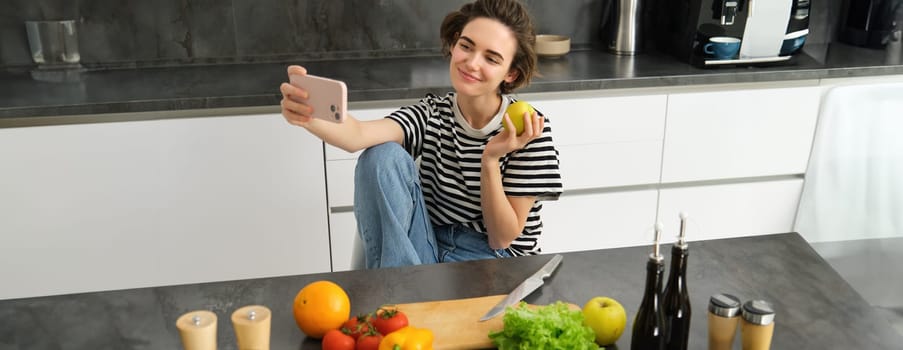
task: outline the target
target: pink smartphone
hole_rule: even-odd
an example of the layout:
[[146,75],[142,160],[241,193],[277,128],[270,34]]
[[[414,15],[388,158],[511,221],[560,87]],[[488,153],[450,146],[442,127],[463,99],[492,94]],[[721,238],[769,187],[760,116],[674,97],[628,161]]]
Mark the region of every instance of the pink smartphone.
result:
[[290,83],[295,86],[305,89],[308,93],[308,98],[305,102],[313,108],[313,117],[337,123],[343,122],[347,111],[347,89],[345,84],[341,81],[310,75],[290,75]]

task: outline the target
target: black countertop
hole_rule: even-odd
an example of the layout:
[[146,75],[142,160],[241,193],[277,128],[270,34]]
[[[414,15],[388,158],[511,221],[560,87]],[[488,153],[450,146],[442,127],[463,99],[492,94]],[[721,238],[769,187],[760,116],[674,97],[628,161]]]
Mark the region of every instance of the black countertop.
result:
[[[216,108],[278,106],[280,83],[287,80],[285,69],[288,63],[280,62],[131,69],[89,70],[78,75],[77,81],[63,83],[36,81],[27,73],[0,75],[0,127],[89,122],[93,119],[78,117],[97,114],[188,110]],[[758,82],[902,74],[903,68],[898,55],[892,55],[882,50],[864,49],[841,44],[806,46],[806,53],[796,56],[791,64],[769,67],[725,67],[710,69],[696,68],[667,55],[652,52],[632,57],[622,57],[592,48],[577,49],[562,58],[540,60],[539,69],[542,75],[521,92],[540,92]],[[442,93],[450,90],[447,59],[438,55],[422,55],[405,57],[332,60],[315,60],[302,62],[312,74],[343,80],[349,85],[349,102],[419,98],[429,92]],[[73,116],[67,119],[41,117]]]
[[[356,271],[161,287],[0,301],[0,349],[176,349],[181,347],[175,321],[180,314],[197,309],[211,310],[218,315],[217,342],[220,349],[236,349],[236,344],[229,314],[244,305],[261,304],[272,309],[271,349],[320,349],[319,341],[306,338],[295,324],[291,311],[294,296],[307,283],[324,279],[336,282],[350,294],[353,315],[370,311],[383,304],[441,300],[505,294],[551,258],[547,255],[361,271]],[[754,237],[691,242],[687,277],[692,306],[690,349],[704,349],[707,337],[706,305],[710,295],[723,292],[734,294],[743,300],[760,299],[771,301],[777,311],[772,349],[899,349],[903,338],[795,232]],[[613,297],[624,305],[631,325],[642,296],[649,246],[565,253],[562,265],[543,287],[526,298],[527,302],[541,304],[562,300],[581,305],[598,294]],[[629,326],[617,343],[618,348],[629,349],[630,332]],[[669,246],[664,245],[666,262],[670,261]],[[734,349],[740,349],[739,334]]]

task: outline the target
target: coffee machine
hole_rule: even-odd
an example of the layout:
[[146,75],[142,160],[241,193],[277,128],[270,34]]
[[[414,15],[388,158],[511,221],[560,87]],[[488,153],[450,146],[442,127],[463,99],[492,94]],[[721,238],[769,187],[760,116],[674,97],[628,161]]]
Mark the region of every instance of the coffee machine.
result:
[[659,24],[653,35],[657,49],[670,53],[695,66],[702,67],[775,64],[791,62],[795,54],[800,51],[809,33],[809,20],[810,0],[659,0],[654,6],[653,20]]

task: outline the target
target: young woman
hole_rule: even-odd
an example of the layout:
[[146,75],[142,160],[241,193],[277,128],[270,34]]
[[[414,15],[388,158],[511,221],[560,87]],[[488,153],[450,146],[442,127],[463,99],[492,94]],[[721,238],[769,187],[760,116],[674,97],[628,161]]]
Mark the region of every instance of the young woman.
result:
[[[447,15],[440,30],[444,53],[449,57],[449,74],[454,91],[443,96],[427,95],[416,104],[403,107],[381,120],[360,121],[349,116],[340,124],[310,118],[311,107],[301,102],[309,92],[287,83],[282,83],[282,113],[289,123],[302,127],[326,142],[350,152],[364,149],[355,171],[354,209],[368,268],[539,254],[541,200],[557,200],[562,188],[558,166],[558,153],[553,144],[549,119],[536,113],[516,116],[508,116],[504,111],[514,100],[508,93],[530,82],[537,62],[534,50],[535,36],[532,21],[526,9],[517,0],[476,0]],[[523,118],[525,126],[522,134],[516,136],[511,118]],[[288,74],[307,74],[302,66],[289,66]],[[420,157],[419,167],[413,160]]]

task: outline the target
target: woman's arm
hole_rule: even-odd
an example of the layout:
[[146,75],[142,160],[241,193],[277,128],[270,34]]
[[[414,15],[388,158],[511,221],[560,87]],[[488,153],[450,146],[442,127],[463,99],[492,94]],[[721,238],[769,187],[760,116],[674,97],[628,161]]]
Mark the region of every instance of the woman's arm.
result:
[[544,118],[540,118],[534,111],[532,116],[525,115],[524,132],[518,136],[509,130],[516,130],[507,113],[503,121],[508,125],[506,129],[492,138],[484,150],[481,160],[481,185],[480,189],[483,218],[487,228],[490,247],[494,249],[506,248],[522,233],[531,209],[536,199],[536,196],[509,196],[505,194],[502,182],[499,159],[510,152],[521,149],[528,143],[542,134],[544,127]]
[[[368,121],[360,121],[348,114],[342,123],[335,123],[311,117],[312,110],[311,106],[301,102],[308,98],[308,91],[285,82],[280,87],[283,98],[281,102],[282,115],[291,124],[303,127],[311,133],[325,142],[349,152],[355,152],[379,144],[391,141],[403,144],[403,131],[397,123],[388,119],[383,119]],[[306,75],[306,69],[300,66],[288,66],[288,75]]]
[[483,159],[481,167],[481,203],[484,221],[488,230],[489,244],[492,249],[498,249],[507,248],[522,232],[531,209],[536,199],[535,196],[522,197],[505,195],[502,184],[499,160],[487,160]]

